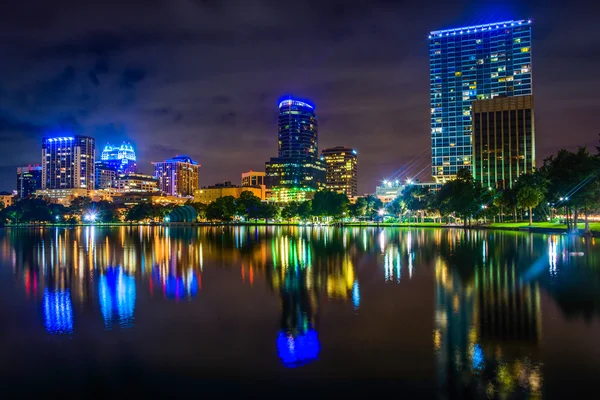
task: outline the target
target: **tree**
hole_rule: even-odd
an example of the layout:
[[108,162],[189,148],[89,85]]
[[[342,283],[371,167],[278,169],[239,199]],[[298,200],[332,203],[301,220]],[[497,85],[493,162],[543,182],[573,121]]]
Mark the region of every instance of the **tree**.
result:
[[263,202],[262,201],[259,205],[257,214],[258,218],[265,219],[265,221],[269,219],[273,219],[277,217],[279,210],[275,205],[269,203]]
[[125,219],[128,221],[143,221],[153,219],[157,216],[157,212],[156,207],[149,203],[140,203],[135,205],[127,211]]
[[372,221],[376,216],[378,216],[380,210],[383,209],[383,203],[379,198],[374,195],[370,195],[365,198],[367,203],[366,214]]
[[236,207],[235,198],[232,196],[225,196],[217,199],[213,202],[207,205],[206,210],[206,217],[208,220],[212,220],[231,221],[236,214]]
[[455,213],[462,217],[465,228],[473,214],[481,208],[480,200],[481,190],[480,186],[474,182],[470,171],[466,169],[460,169],[457,174],[455,179],[444,184],[437,195],[437,200],[440,207],[440,212],[444,215]]
[[302,220],[306,220],[310,218],[312,210],[312,201],[306,201],[299,203],[298,207],[297,212],[298,217]]
[[[600,206],[600,157],[590,155],[585,147],[580,147],[577,152],[570,152],[566,150],[560,150],[557,154],[546,159],[542,168],[542,173],[548,181],[548,200],[556,207],[564,207],[567,217],[572,210],[574,215],[573,229],[576,229],[579,212],[584,212],[586,224],[586,231],[589,230],[588,217],[589,212]],[[566,226],[570,229],[569,221]]]
[[89,208],[92,202],[91,198],[87,196],[76,196],[71,202],[69,208],[73,214],[78,215],[82,215],[83,211]]
[[206,219],[206,209],[207,205],[203,203],[199,202],[189,202],[185,204],[192,206],[196,211],[199,220],[203,220]]
[[519,206],[524,208],[528,208],[529,212],[529,225],[532,226],[532,209],[538,205],[541,201],[543,197],[543,194],[538,188],[530,186],[522,186],[517,192],[517,201]]
[[294,202],[290,202],[283,207],[281,211],[281,215],[283,219],[290,220],[294,218],[298,217],[299,213],[298,212],[298,203]]
[[239,197],[235,200],[236,206],[236,211],[237,215],[243,216],[247,218],[259,218],[259,208],[261,204],[261,199],[253,194],[251,191],[242,191]]
[[349,207],[349,215],[355,218],[359,218],[365,216],[365,215],[367,211],[367,199],[364,197],[360,197],[358,198],[357,198],[354,204],[350,204]]
[[312,201],[312,215],[319,217],[327,217],[340,218],[347,212],[349,201],[346,195],[330,191],[318,191],[315,195]]

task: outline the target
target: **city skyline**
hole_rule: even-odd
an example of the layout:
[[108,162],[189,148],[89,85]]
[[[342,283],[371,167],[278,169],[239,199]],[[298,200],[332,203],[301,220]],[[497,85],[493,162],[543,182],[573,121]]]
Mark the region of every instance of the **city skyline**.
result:
[[[427,35],[430,31],[511,19],[532,19],[535,31],[533,38],[536,101],[537,163],[561,147],[592,146],[598,138],[593,116],[596,83],[592,75],[595,55],[585,49],[597,47],[598,38],[581,32],[592,12],[579,14],[576,7],[554,10],[537,2],[522,3],[510,2],[496,7],[437,5],[435,14],[423,5],[400,6],[357,2],[348,6],[335,24],[309,32],[304,39],[280,40],[292,34],[309,9],[299,4],[296,16],[280,24],[282,10],[274,5],[263,5],[270,24],[250,16],[240,17],[225,3],[210,10],[214,24],[207,24],[209,41],[186,20],[179,4],[146,7],[150,20],[180,22],[183,29],[167,27],[154,36],[147,34],[154,25],[138,22],[130,29],[107,31],[93,21],[83,27],[69,27],[62,18],[74,18],[82,11],[75,6],[67,12],[59,3],[47,18],[49,26],[65,26],[65,32],[54,33],[41,42],[33,40],[23,46],[1,45],[0,52],[5,60],[0,72],[11,80],[1,90],[0,137],[13,140],[18,153],[0,149],[0,189],[13,191],[15,168],[38,162],[38,142],[46,134],[60,133],[74,126],[100,143],[130,140],[138,144],[141,173],[151,173],[149,162],[186,153],[203,164],[201,185],[236,179],[241,171],[258,170],[277,148],[271,136],[277,119],[272,106],[282,94],[291,93],[319,104],[320,148],[344,145],[358,149],[362,158],[358,193],[372,192],[375,185],[430,146]],[[30,22],[9,11],[3,30],[7,39],[38,35]],[[323,2],[311,9],[317,22],[338,13],[336,2]],[[184,64],[179,55],[202,50],[211,62]],[[229,24],[217,28],[222,19],[242,20],[241,29],[251,33],[247,38]],[[268,54],[260,59],[246,53],[250,39]],[[284,60],[280,56],[291,43],[303,57]],[[155,56],[171,47],[176,51],[167,65]],[[113,16],[117,11],[108,3],[99,12]],[[118,11],[128,16],[138,9],[132,4]],[[368,14],[374,27],[355,23]],[[226,52],[215,52],[222,42],[232,47]],[[207,10],[190,8],[190,15]],[[574,68],[577,73],[561,73]],[[575,38],[586,37],[585,44]]]

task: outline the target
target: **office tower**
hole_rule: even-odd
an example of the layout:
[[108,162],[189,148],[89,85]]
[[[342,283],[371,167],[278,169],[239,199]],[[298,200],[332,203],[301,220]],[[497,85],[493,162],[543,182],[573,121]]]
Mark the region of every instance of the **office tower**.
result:
[[43,138],[42,149],[42,189],[78,189],[93,190],[94,186],[95,170],[94,166],[95,154],[95,139],[87,136],[76,135],[69,137],[47,137]]
[[244,187],[256,187],[265,185],[265,172],[248,171],[248,172],[242,173],[241,186]]
[[533,172],[535,165],[535,146],[534,103],[533,96],[499,97],[488,100],[480,100],[472,102],[473,122],[473,142],[474,147],[473,162],[473,175],[475,180],[480,182],[484,186],[503,189],[510,188],[520,174]]
[[20,199],[26,198],[35,193],[35,191],[41,189],[42,185],[42,165],[31,165],[24,167],[17,167],[17,198]]
[[339,146],[322,150],[322,155],[326,168],[326,185],[327,189],[335,192],[344,194],[349,197],[354,197],[358,195],[357,162],[357,152],[353,149]]
[[117,177],[117,170],[118,166],[111,162],[105,161],[95,161],[95,189],[107,189],[112,187],[113,183]]
[[325,182],[325,168],[318,156],[318,125],[314,110],[314,106],[305,102],[289,98],[279,103],[278,133],[278,157],[272,158],[265,164],[266,184],[272,191],[272,200],[276,202],[301,201],[311,198],[315,191],[323,187]]
[[472,168],[472,115],[471,102],[475,100],[484,100],[502,96],[511,96],[532,95],[531,34],[531,21],[509,21],[431,32],[429,37],[430,43],[430,74],[432,161],[432,176],[439,182],[444,182],[454,177],[460,168]]
[[159,182],[159,189],[163,192],[168,195],[180,197],[194,196],[194,190],[198,188],[199,184],[199,170],[200,166],[197,162],[192,160],[188,155],[179,155],[174,158],[168,159],[163,162],[153,162],[155,170],[154,175]]
[[130,143],[123,142],[120,146],[114,146],[109,143],[103,149],[101,156],[101,160],[114,167],[118,173],[123,174],[135,173],[137,170],[136,156],[134,148]]

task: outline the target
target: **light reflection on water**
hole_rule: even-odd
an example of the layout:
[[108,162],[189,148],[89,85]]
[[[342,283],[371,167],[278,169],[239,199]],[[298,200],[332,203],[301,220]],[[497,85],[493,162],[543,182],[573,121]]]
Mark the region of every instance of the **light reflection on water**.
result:
[[[426,298],[433,296],[431,348],[422,350],[423,359],[433,355],[436,375],[424,378],[436,383],[438,397],[469,393],[484,397],[503,397],[544,394],[544,361],[541,354],[543,311],[541,293],[547,293],[567,317],[598,318],[600,251],[594,240],[552,235],[433,229],[345,229],[300,227],[166,228],[123,227],[110,229],[87,227],[55,230],[23,229],[5,230],[0,238],[0,261],[2,270],[12,270],[26,301],[37,301],[43,311],[40,323],[48,335],[75,335],[91,319],[100,318],[105,330],[136,330],[136,310],[155,301],[191,303],[202,300],[203,290],[212,284],[204,274],[235,270],[240,282],[255,291],[271,290],[280,303],[279,328],[272,336],[273,347],[283,367],[317,365],[334,343],[322,337],[323,310],[339,304],[351,311],[354,318],[366,318],[364,304],[373,303],[379,291],[407,291],[421,279],[432,283],[433,293],[422,291],[413,300],[416,306]],[[336,335],[351,335],[337,330]],[[398,307],[392,300],[387,306]]]

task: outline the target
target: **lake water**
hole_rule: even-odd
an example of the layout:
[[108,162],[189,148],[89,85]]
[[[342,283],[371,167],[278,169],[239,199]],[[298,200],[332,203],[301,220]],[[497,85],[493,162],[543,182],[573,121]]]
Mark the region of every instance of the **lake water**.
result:
[[510,232],[384,228],[236,227],[165,228],[161,227],[81,227],[49,229],[0,229],[0,389],[5,394],[27,396],[32,394],[118,396],[145,395],[205,395],[217,391],[249,396],[271,394],[276,396],[376,393],[412,398],[452,398],[456,397],[507,398],[540,397],[553,398],[594,393],[600,366],[600,242],[576,237]]

